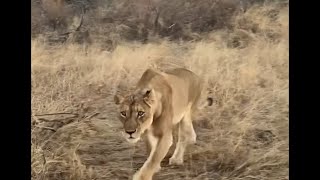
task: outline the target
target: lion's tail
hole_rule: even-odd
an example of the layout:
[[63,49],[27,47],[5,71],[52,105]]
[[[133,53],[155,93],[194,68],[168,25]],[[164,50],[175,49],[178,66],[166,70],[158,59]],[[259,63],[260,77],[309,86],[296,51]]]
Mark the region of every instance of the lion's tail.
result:
[[192,112],[192,119],[194,120],[199,119],[199,116],[202,116],[204,112],[202,111],[207,107],[212,106],[214,102],[214,99],[212,97],[204,96],[207,98],[201,98],[200,102],[196,103],[198,104],[191,109],[193,109]]
[[214,101],[212,97],[208,97],[204,100],[202,100],[202,103],[201,101],[198,107],[198,110],[201,110],[208,106],[212,106],[213,105],[213,101]]

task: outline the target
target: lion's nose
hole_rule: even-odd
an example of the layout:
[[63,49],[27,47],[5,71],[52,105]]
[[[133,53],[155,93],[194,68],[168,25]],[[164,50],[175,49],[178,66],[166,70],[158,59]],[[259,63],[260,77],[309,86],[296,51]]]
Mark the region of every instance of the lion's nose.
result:
[[126,130],[126,134],[127,132],[130,136],[131,135],[137,131],[135,130]]

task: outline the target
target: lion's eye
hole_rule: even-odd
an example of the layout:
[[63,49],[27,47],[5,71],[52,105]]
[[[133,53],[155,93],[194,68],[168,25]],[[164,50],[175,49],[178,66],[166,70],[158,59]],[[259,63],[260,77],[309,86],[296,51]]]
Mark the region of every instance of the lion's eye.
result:
[[127,112],[124,111],[120,112],[121,116],[126,117],[126,113]]
[[144,116],[145,112],[141,111],[139,111],[138,114],[139,118],[140,117]]

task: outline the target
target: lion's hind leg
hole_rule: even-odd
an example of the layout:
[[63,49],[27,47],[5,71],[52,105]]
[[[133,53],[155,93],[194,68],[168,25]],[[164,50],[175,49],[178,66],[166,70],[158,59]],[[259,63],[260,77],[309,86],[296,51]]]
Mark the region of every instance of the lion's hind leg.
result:
[[196,134],[193,127],[191,116],[191,111],[188,111],[178,125],[179,130],[178,137],[178,142],[177,142],[175,150],[172,156],[169,161],[170,166],[171,165],[174,164],[179,165],[183,164],[183,158],[186,147],[190,144],[194,144],[196,141]]

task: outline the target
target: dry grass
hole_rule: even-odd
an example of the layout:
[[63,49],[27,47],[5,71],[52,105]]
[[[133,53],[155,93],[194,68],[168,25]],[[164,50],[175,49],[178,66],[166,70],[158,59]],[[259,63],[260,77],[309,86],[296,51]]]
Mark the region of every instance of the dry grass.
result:
[[[168,158],[174,147],[170,151],[168,156],[163,162],[161,170],[153,179],[233,179],[240,180],[258,179],[262,180],[267,179],[279,180],[288,179],[288,7],[278,9],[270,5],[262,7],[255,7],[234,19],[235,30],[231,32],[222,31],[210,32],[205,41],[177,43],[163,40],[156,43],[140,44],[122,43],[112,52],[100,52],[100,44],[93,44],[85,51],[81,45],[70,44],[52,47],[38,39],[32,39],[32,179],[127,179],[140,167],[147,157],[140,143],[135,147],[128,145],[119,135],[120,123],[115,116],[116,107],[113,103],[113,93],[132,88],[145,69],[149,67],[164,69],[183,66],[193,71],[206,80],[209,89],[216,101],[214,107],[207,109],[193,120],[198,137],[197,145],[190,146],[185,155],[185,163],[182,167],[168,165]],[[37,116],[41,113],[71,112],[77,115],[68,114]],[[276,17],[269,15],[270,9],[276,9]],[[235,41],[239,45],[232,45]]]

